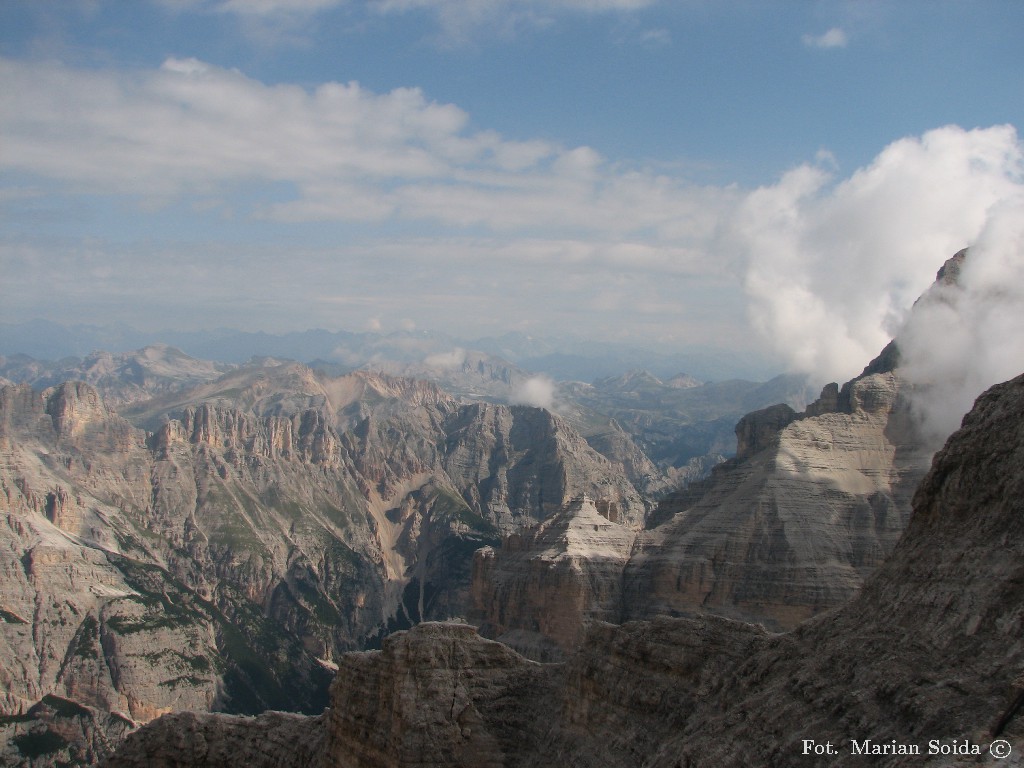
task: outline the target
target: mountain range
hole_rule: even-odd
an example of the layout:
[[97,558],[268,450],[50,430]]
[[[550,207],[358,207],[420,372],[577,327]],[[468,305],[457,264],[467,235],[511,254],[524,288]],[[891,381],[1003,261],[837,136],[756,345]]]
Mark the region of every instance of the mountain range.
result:
[[593,624],[577,650],[562,664],[535,663],[457,623],[427,623],[389,637],[380,651],[343,656],[332,688],[330,709],[315,718],[268,713],[254,719],[186,713],[165,717],[133,734],[105,766],[346,766],[618,766],[842,766],[981,765],[1024,748],[1020,670],[1024,657],[1020,595],[1024,510],[1021,465],[1024,460],[1024,376],[986,392],[937,456],[915,495],[911,522],[899,544],[851,602],[783,634],[770,634],[757,625],[714,616]]
[[[366,336],[348,363],[321,359],[310,365],[274,356],[222,362],[198,359],[166,344],[47,362],[18,353],[0,360],[0,581],[1,755],[16,765],[95,764],[148,721],[118,760],[170,765],[260,763],[313,765],[540,764],[548,753],[567,765],[634,764],[701,764],[702,756],[674,737],[750,696],[765,664],[787,667],[788,650],[813,655],[800,638],[848,611],[870,624],[864,596],[900,553],[914,490],[925,476],[932,450],[920,436],[895,342],[850,383],[826,385],[815,400],[802,379],[700,381],[692,375],[633,370],[584,382],[556,381],[484,350],[398,343],[403,353],[366,360]],[[781,763],[794,742],[771,742],[757,735]],[[731,714],[714,727],[750,740]],[[252,721],[182,711],[261,715]],[[982,437],[950,455],[976,456]],[[715,766],[754,755],[738,747]],[[837,644],[827,628],[814,642]],[[948,262],[938,279],[956,279]]]

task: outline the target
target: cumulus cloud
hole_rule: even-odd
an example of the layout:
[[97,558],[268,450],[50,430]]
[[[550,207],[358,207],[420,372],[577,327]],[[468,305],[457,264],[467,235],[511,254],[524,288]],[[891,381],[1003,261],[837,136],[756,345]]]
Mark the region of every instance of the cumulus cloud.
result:
[[824,49],[839,48],[845,48],[848,42],[846,33],[840,28],[834,27],[819,35],[803,35],[802,40],[803,44],[808,47]]
[[913,405],[921,419],[926,437],[935,447],[958,427],[962,417],[971,407],[976,397],[988,387],[1024,372],[1024,197],[1022,193],[994,207],[975,244],[970,247],[958,283],[937,285],[918,302],[898,338],[905,374],[914,387]]
[[556,388],[555,383],[545,375],[538,375],[527,379],[518,385],[512,393],[511,400],[514,404],[528,405],[549,410],[553,410]]
[[750,299],[750,318],[767,343],[786,359],[793,370],[839,381],[853,377],[901,327],[908,308],[932,281],[938,264],[966,245],[978,241],[1000,203],[1019,194],[1021,187],[1021,149],[1014,130],[1006,126],[968,131],[952,126],[895,142],[883,150],[872,163],[837,184],[822,167],[802,166],[786,174],[777,184],[750,192],[726,227],[726,241],[746,258],[745,287]]

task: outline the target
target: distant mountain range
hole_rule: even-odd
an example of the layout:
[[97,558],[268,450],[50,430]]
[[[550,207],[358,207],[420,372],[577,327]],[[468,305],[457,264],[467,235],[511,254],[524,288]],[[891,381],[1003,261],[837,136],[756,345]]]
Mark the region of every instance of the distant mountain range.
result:
[[227,329],[145,332],[123,325],[99,326],[86,325],[66,326],[39,319],[18,323],[0,323],[0,356],[26,354],[36,359],[54,361],[69,357],[85,357],[100,349],[117,354],[156,344],[168,344],[196,358],[240,364],[254,357],[280,357],[307,363],[320,359],[351,371],[377,359],[403,363],[421,363],[426,357],[467,349],[502,358],[527,371],[544,374],[557,381],[589,381],[640,368],[663,380],[684,372],[706,382],[738,378],[765,381],[780,372],[766,359],[735,356],[706,344],[692,344],[671,352],[646,349],[621,343],[588,341],[568,336],[542,337],[519,333],[465,340],[442,333],[426,331],[405,331],[392,333],[333,331],[318,329],[280,334]]

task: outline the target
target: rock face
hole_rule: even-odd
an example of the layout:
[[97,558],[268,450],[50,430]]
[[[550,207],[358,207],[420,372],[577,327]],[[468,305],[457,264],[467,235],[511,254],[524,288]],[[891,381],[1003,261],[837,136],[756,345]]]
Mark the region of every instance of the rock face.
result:
[[777,629],[792,627],[804,619],[849,600],[865,578],[891,551],[909,519],[911,492],[924,473],[930,457],[917,436],[897,371],[873,374],[856,379],[847,386],[848,406],[833,411],[816,402],[802,418],[784,406],[750,415],[738,424],[738,457],[716,471],[704,486],[666,500],[658,514],[668,519],[659,526],[640,535],[624,574],[624,619],[707,611],[760,622]]
[[891,551],[909,519],[912,490],[924,474],[930,456],[918,438],[897,370],[864,375],[840,388],[832,384],[802,415],[783,404],[749,414],[737,424],[737,456],[716,468],[708,480],[666,497],[648,520],[651,528],[636,535],[613,525],[594,532],[594,550],[572,545],[564,532],[574,513],[553,517],[537,530],[506,539],[501,547],[479,550],[473,570],[474,619],[486,636],[500,638],[531,658],[553,661],[574,648],[587,621],[620,621],[711,612],[780,629],[792,628],[802,620],[848,601],[865,579]]
[[428,623],[386,639],[382,651],[347,655],[341,661],[332,692],[332,706],[327,718],[326,765],[343,765],[355,768],[385,765],[418,766],[458,765],[495,766],[515,764],[524,738],[539,739],[557,708],[556,679],[550,671],[515,654],[504,645],[479,638],[470,625]]
[[476,612],[470,616],[481,625],[481,634],[496,638],[531,658],[543,661],[559,660],[578,645],[583,635],[585,622],[592,620],[617,621],[621,612],[622,573],[637,534],[618,520],[616,507],[607,503],[597,505],[588,497],[579,497],[562,511],[537,526],[506,538],[499,552],[490,546],[477,551],[474,558],[473,595]]
[[[506,532],[537,523],[577,493],[602,493],[634,528],[641,527],[648,507],[630,482],[560,419],[540,409],[457,402],[430,384],[366,373],[329,379],[297,364],[270,364],[233,371],[186,393],[171,392],[128,408],[133,418],[156,427],[147,433],[112,411],[93,387],[77,381],[38,392],[25,385],[0,388],[0,716],[23,717],[48,695],[62,697],[93,713],[73,722],[103,732],[44,753],[64,762],[105,742],[116,743],[126,728],[168,712],[190,709],[254,713],[270,708],[317,712],[325,703],[334,659],[348,650],[372,646],[387,632],[422,620],[467,614],[472,552]],[[57,721],[38,711],[18,727],[41,733]]]
[[[423,766],[651,766],[655,768],[803,765],[816,766],[939,766],[989,764],[989,744],[998,736],[1017,754],[1024,748],[1024,714],[1018,712],[1024,663],[1024,578],[1024,376],[987,391],[935,460],[915,497],[913,518],[898,546],[851,603],[782,635],[722,617],[664,618],[615,626],[596,624],[566,664],[535,665],[461,627],[427,624],[389,639],[383,651],[350,655],[341,660],[328,718],[308,721],[311,729],[322,728],[320,756],[287,759],[254,755],[247,765]],[[154,759],[182,736],[177,720],[164,717],[130,737],[109,766],[187,766],[207,763]],[[222,729],[221,751],[254,741],[262,726],[251,720],[244,729]]]

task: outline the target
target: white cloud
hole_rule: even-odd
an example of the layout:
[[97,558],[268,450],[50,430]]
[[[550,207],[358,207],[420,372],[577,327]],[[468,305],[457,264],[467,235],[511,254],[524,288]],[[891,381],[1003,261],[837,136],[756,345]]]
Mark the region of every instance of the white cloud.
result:
[[314,13],[344,4],[347,0],[224,0],[215,7],[221,12],[234,13],[242,15],[250,15],[263,16],[277,14]]
[[549,410],[553,410],[556,386],[554,382],[546,376],[539,375],[527,379],[517,386],[512,395],[511,400],[514,404],[528,405]]
[[976,397],[988,387],[1024,372],[1024,195],[1024,191],[993,208],[985,226],[966,258],[959,285],[936,286],[918,304],[898,337],[905,373],[914,386],[914,405],[924,425],[925,434],[936,447],[959,426],[962,417],[971,407]]
[[1021,193],[1021,149],[1012,127],[967,131],[950,126],[892,143],[869,165],[838,184],[831,185],[829,173],[806,165],[789,172],[776,185],[751,192],[727,227],[723,247],[738,248],[748,261],[745,278],[752,323],[769,345],[786,358],[793,369],[842,382],[857,373],[899,329],[908,308],[932,280],[939,263],[980,237],[1000,203]]
[[65,181],[81,190],[148,197],[160,204],[188,193],[223,198],[234,186],[273,185],[295,189],[290,198],[268,202],[255,215],[290,222],[325,220],[430,220],[457,227],[482,226],[497,230],[524,227],[564,231],[569,228],[608,236],[653,229],[675,239],[691,237],[712,224],[707,214],[729,196],[643,171],[615,168],[589,147],[564,148],[542,141],[506,141],[493,131],[467,132],[468,115],[455,105],[431,102],[419,88],[401,88],[379,95],[355,83],[326,83],[310,91],[295,85],[269,85],[195,59],[168,59],[159,70],[130,73],[76,70],[56,64],[27,64],[0,59],[0,78],[10,85],[0,108],[0,128],[6,144],[0,167]]
[[436,353],[428,356],[423,360],[423,364],[430,368],[442,370],[449,370],[461,367],[466,359],[466,353],[464,349],[457,347],[450,352]]
[[447,42],[465,43],[473,39],[474,34],[482,28],[507,35],[524,28],[548,26],[560,16],[572,13],[600,13],[637,11],[655,4],[660,0],[375,0],[372,6],[378,13],[404,13],[412,11],[426,11],[435,16]]
[[[161,204],[178,199],[224,208],[257,224],[319,220],[367,222],[365,241],[341,241],[336,248],[289,247],[287,260],[271,246],[204,244],[168,254],[160,244],[127,248],[100,242],[6,242],[0,249],[4,310],[14,317],[57,302],[68,317],[130,320],[129,299],[184,317],[178,296],[186,295],[198,323],[217,307],[217,324],[279,322],[362,328],[369,318],[387,318],[387,327],[424,325],[473,334],[572,326],[609,339],[620,332],[640,341],[671,335],[685,343],[708,342],[743,348],[752,342],[742,322],[741,288],[747,292],[750,320],[770,348],[797,370],[842,381],[855,374],[884,346],[944,259],[969,243],[992,255],[979,263],[1011,262],[1013,234],[1000,210],[1021,193],[1021,148],[1011,127],[970,130],[948,127],[892,143],[865,167],[839,180],[835,158],[821,151],[818,164],[798,167],[762,189],[694,187],[681,178],[613,164],[589,147],[561,147],[545,141],[509,141],[492,131],[471,132],[469,116],[455,105],[434,103],[417,88],[377,94],[355,83],[328,83],[313,89],[265,83],[194,59],[169,59],[161,69],[123,73],[0,60],[0,133],[4,138],[0,170],[24,181],[23,191],[4,191],[10,207],[35,190],[83,195],[110,194]],[[368,224],[401,222],[404,238]],[[235,190],[272,189],[242,202]],[[543,381],[523,397],[545,400]],[[995,328],[1012,320],[1003,314],[984,320]]]
[[802,37],[803,44],[808,47],[824,49],[839,48],[845,48],[848,42],[846,33],[840,28],[834,27],[819,35],[813,35],[807,34]]

